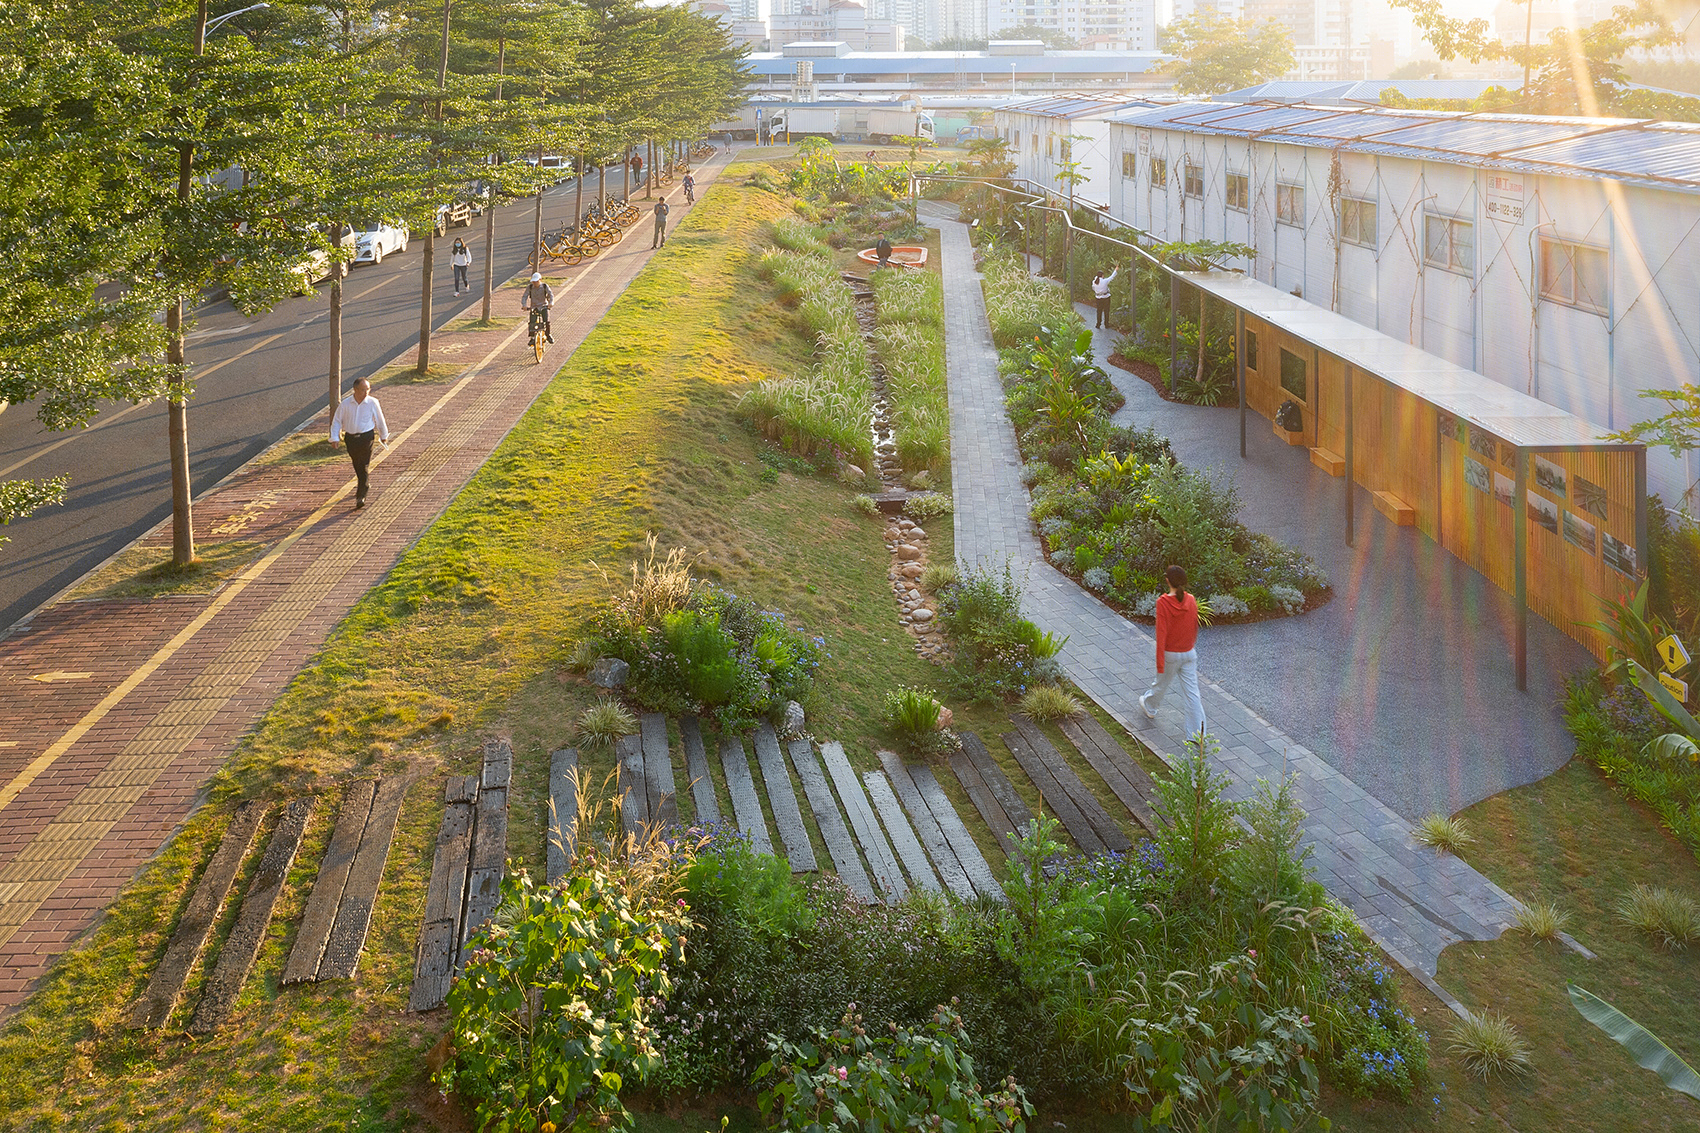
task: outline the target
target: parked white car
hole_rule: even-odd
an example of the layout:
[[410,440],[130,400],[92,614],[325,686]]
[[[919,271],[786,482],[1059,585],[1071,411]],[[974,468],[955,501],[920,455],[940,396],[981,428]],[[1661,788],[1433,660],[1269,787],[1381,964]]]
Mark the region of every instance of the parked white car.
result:
[[[332,259],[326,251],[314,249],[296,266],[295,273],[300,280],[299,293],[304,294],[312,292],[316,284],[329,278],[331,274]],[[356,247],[356,234],[344,225],[338,243],[345,248]]]
[[371,229],[357,233],[355,263],[380,263],[386,254],[406,251],[410,234],[405,226],[386,221]]

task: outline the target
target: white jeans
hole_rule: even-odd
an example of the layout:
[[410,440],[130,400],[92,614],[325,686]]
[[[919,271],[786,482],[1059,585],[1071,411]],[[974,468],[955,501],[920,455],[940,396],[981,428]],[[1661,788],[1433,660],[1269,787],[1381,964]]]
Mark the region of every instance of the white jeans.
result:
[[1197,649],[1180,653],[1164,652],[1164,670],[1156,676],[1147,692],[1141,699],[1145,706],[1153,713],[1159,708],[1172,681],[1178,678],[1185,701],[1186,735],[1190,739],[1207,726],[1198,682]]

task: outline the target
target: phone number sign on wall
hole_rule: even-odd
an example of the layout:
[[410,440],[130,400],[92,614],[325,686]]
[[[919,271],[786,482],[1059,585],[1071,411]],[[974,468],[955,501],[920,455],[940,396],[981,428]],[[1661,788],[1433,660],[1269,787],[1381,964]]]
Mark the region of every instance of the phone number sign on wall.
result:
[[1523,220],[1525,208],[1524,186],[1521,177],[1496,174],[1486,177],[1485,211],[1488,218],[1502,222],[1520,224]]

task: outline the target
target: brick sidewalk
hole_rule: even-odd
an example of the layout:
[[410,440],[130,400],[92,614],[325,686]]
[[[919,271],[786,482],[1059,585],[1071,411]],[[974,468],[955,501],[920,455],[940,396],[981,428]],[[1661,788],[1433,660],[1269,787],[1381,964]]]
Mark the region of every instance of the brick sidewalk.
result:
[[[195,501],[196,538],[204,544],[244,538],[264,545],[264,553],[212,594],[147,599],[57,600],[0,637],[0,700],[7,708],[0,744],[0,1014],[23,1000],[39,977],[92,926],[99,913],[190,813],[205,783],[359,598],[378,582],[464,486],[652,255],[646,215],[617,247],[569,273],[557,292],[554,346],[539,367],[527,347],[524,329],[440,333],[433,338],[433,360],[466,360],[467,368],[452,383],[388,384],[379,390],[393,440],[374,462],[368,507],[352,508],[353,479],[345,458],[319,463],[270,462],[266,453]],[[326,432],[323,412],[271,451],[280,454]],[[519,315],[517,288],[497,292],[494,315]],[[725,169],[725,155],[696,170],[702,191]],[[669,189],[673,228],[689,214],[676,185]],[[138,543],[169,547],[169,519]]]

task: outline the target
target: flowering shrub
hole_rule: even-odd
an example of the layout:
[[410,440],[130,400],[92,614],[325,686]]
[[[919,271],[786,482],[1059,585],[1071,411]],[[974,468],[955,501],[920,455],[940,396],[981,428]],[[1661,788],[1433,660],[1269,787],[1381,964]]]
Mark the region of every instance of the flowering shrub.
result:
[[713,717],[722,730],[744,730],[761,717],[774,715],[789,700],[801,700],[808,694],[824,653],[824,638],[809,636],[788,624],[782,612],[763,610],[751,602],[711,586],[694,587],[679,610],[637,613],[617,602],[600,616],[594,629],[606,653],[629,663],[628,692],[641,707],[670,713],[696,712]]
[[1035,685],[1057,683],[1063,676],[1057,654],[1064,643],[1021,616],[1021,588],[1007,562],[1001,570],[977,568],[964,571],[938,594],[941,623],[957,648],[953,673],[957,691],[972,699],[1006,699],[1020,696]]
[[937,1129],[968,1133],[1023,1133],[1034,1110],[1011,1076],[993,1093],[982,1092],[961,1019],[951,1007],[938,1006],[922,1030],[914,1031],[890,1023],[888,1035],[870,1037],[853,1002],[834,1031],[815,1030],[813,1041],[793,1043],[775,1035],[769,1045],[770,1059],[757,1070],[756,1081],[768,1083],[757,1098],[763,1117],[782,1127],[813,1131],[906,1130]]
[[683,905],[647,907],[632,897],[620,880],[594,867],[553,886],[538,888],[522,870],[503,880],[503,907],[491,924],[470,942],[471,959],[448,996],[455,1056],[437,1076],[443,1091],[456,1091],[474,1105],[477,1128],[530,1131],[548,1125],[578,1132],[631,1124],[619,1097],[628,1074],[642,1078],[656,1063],[649,1016],[669,990],[669,965],[682,962],[687,922]]
[[1358,1096],[1383,1095],[1410,1102],[1417,1087],[1426,1081],[1428,1070],[1428,1042],[1411,1015],[1397,1003],[1395,982],[1391,973],[1364,944],[1343,929],[1323,937],[1321,951],[1330,960],[1330,981],[1325,1000],[1333,1011],[1333,1042],[1328,1057],[1331,1080]]

